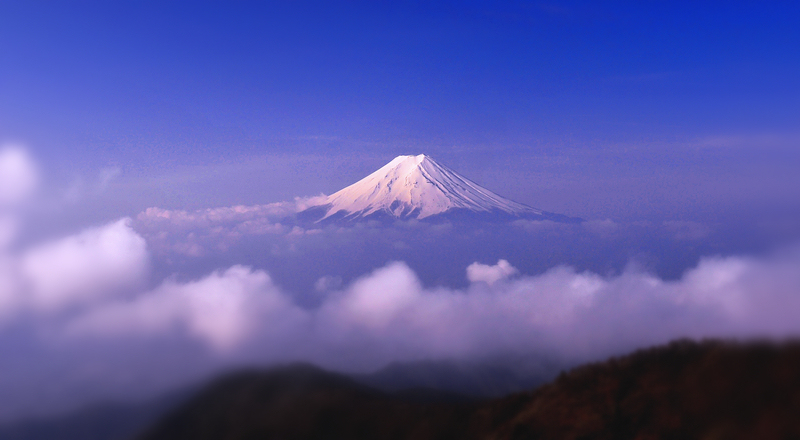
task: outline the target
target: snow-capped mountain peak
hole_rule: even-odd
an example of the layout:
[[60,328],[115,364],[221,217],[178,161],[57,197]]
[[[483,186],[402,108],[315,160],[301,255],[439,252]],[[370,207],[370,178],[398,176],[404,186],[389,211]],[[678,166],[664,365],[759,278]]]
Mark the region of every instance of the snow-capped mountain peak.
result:
[[325,209],[323,219],[336,215],[348,218],[360,218],[376,214],[383,214],[392,217],[421,219],[455,210],[468,211],[478,213],[503,213],[514,216],[531,215],[543,215],[541,211],[502,197],[484,188],[434,160],[430,156],[420,155],[399,156],[381,168],[359,181],[327,197],[316,206]]

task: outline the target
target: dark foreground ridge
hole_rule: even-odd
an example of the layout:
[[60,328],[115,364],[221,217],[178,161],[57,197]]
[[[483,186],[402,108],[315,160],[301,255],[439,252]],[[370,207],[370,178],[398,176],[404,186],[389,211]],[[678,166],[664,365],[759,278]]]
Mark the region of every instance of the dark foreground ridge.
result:
[[251,371],[225,377],[208,386],[188,403],[174,411],[140,436],[139,440],[340,439],[676,439],[769,439],[800,438],[800,343],[777,345],[679,341],[664,347],[644,350],[602,363],[588,365],[560,375],[554,382],[532,391],[492,400],[472,401],[430,392],[385,393],[358,383],[346,377],[303,364],[263,372]]

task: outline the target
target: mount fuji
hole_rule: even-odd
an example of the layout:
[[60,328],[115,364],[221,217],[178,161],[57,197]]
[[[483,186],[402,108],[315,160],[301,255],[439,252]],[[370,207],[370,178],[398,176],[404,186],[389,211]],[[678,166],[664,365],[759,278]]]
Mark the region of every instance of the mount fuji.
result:
[[357,182],[317,201],[314,205],[299,213],[297,217],[315,222],[406,219],[429,220],[447,220],[479,218],[485,220],[498,220],[529,219],[576,222],[581,220],[561,215],[543,211],[502,197],[466,178],[424,154],[397,157],[381,168]]

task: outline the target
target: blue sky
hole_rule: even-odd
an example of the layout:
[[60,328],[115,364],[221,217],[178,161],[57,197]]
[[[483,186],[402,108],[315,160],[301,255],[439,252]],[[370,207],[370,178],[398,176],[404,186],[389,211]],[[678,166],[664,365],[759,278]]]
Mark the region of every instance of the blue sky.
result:
[[[794,2],[641,3],[637,2],[367,2],[237,2],[233,3],[93,2],[56,5],[32,2],[4,2],[0,16],[0,60],[0,131],[6,139],[25,141],[52,161],[90,169],[116,164],[128,168],[169,167],[265,154],[299,153],[329,155],[374,153],[386,158],[416,148],[451,162],[476,163],[486,156],[557,155],[569,148],[585,151],[621,144],[688,141],[709,137],[797,133],[800,98],[798,7]],[[657,168],[669,159],[654,146],[640,166]]]

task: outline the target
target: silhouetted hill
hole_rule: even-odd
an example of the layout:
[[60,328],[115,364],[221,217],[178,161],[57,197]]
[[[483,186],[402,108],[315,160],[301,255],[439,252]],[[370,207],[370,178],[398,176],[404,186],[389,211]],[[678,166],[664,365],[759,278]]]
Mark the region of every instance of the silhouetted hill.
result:
[[555,381],[536,390],[489,401],[454,401],[450,399],[421,399],[381,392],[345,377],[308,366],[294,366],[263,372],[252,371],[226,377],[211,384],[189,403],[168,415],[142,436],[140,440],[267,439],[613,439],[753,438],[766,439],[800,438],[800,344],[789,343],[778,346],[765,343],[743,344],[681,341],[662,347],[639,351],[631,355],[582,367],[559,376]]
[[213,383],[186,405],[165,418],[141,438],[153,440],[158,439],[289,439],[300,438],[327,439],[346,438],[350,439],[369,438],[393,439],[412,438],[461,438],[466,434],[464,423],[477,406],[471,403],[455,403],[449,397],[442,403],[436,393],[413,392],[399,395],[390,395],[358,383],[342,375],[330,373],[308,365],[295,365],[264,372],[245,372],[225,377]]
[[476,362],[454,361],[435,361],[431,360],[414,362],[392,363],[373,373],[350,376],[361,383],[388,392],[395,392],[411,388],[424,388],[440,390],[477,398],[500,397],[513,393],[531,389],[553,380],[564,367],[552,362],[522,358],[506,359],[508,358]]
[[775,439],[800,438],[800,344],[794,342],[778,346],[767,343],[736,344],[732,343],[678,341],[667,346],[639,351],[631,355],[579,368],[560,376],[552,383],[533,391],[490,402],[479,412],[494,426],[491,430],[492,438],[503,439],[688,439]]

